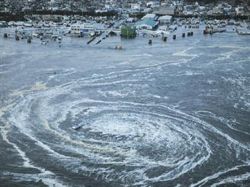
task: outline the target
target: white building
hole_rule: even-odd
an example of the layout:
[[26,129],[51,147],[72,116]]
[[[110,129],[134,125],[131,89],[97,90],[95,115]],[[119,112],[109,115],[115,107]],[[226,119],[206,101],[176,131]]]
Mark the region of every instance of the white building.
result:
[[158,1],[150,1],[146,3],[146,6],[151,8],[155,8],[160,7],[160,2]]
[[139,29],[153,30],[154,29],[158,26],[158,22],[154,20],[151,18],[147,18],[145,19],[144,19],[136,23],[136,28]]
[[138,3],[131,3],[131,5],[130,5],[132,10],[140,10],[141,9],[141,5]]
[[156,20],[157,18],[156,14],[146,14],[142,19],[142,20],[147,19],[151,19]]
[[172,20],[172,16],[166,15],[164,16],[159,17],[159,19],[158,20],[161,25],[164,24],[171,24]]

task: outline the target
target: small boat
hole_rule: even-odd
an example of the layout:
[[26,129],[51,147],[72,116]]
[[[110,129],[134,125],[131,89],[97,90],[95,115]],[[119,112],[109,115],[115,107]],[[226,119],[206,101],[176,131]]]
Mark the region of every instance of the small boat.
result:
[[84,125],[80,124],[78,125],[76,125],[72,126],[73,131],[74,130],[78,130]]
[[118,45],[114,47],[116,48],[114,49],[119,50],[123,50],[123,47],[120,45]]

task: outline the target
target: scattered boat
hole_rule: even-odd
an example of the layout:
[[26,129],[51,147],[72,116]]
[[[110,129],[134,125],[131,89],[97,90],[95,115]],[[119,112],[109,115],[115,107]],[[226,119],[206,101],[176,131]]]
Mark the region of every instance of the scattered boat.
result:
[[80,124],[78,125],[76,125],[72,126],[73,131],[74,130],[78,130],[84,125]]
[[123,47],[120,45],[118,45],[114,47],[116,48],[114,49],[119,50],[123,50]]

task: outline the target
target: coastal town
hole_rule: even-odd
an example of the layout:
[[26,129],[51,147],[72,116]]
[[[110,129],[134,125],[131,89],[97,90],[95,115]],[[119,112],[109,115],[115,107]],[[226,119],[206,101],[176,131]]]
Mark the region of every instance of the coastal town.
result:
[[92,0],[94,1],[86,0],[77,0],[75,1],[59,0],[2,0],[0,2],[0,13],[7,13],[34,12],[50,11],[54,12],[59,11],[67,11],[76,13],[85,12],[94,12],[98,13],[113,12],[124,14],[148,13],[155,12],[159,14],[167,14],[172,16],[176,15],[183,16],[244,16],[249,16],[250,2],[242,0],[236,1],[209,1],[203,0],[199,1],[189,0],[123,0]]
[[[132,1],[105,0],[95,1],[64,1],[60,0],[42,1],[9,1],[5,0],[0,2],[0,27],[9,29],[2,33],[4,38],[14,38],[18,41],[25,38],[29,44],[33,38],[40,38],[42,44],[46,44],[52,41],[57,41],[61,47],[63,36],[90,38],[86,44],[94,43],[98,44],[110,36],[120,36],[123,38],[134,38],[138,36],[149,37],[148,43],[152,44],[152,37],[160,37],[166,42],[168,38],[176,39],[178,37],[192,36],[194,31],[198,29],[205,34],[210,34],[226,32],[234,32],[243,35],[250,35],[249,23],[250,23],[250,5],[245,1],[230,4],[227,2],[217,2],[211,3],[182,1],[178,0]],[[120,49],[123,46],[114,46]]]
[[250,0],[0,0],[0,187],[208,187],[250,187],[250,32]]

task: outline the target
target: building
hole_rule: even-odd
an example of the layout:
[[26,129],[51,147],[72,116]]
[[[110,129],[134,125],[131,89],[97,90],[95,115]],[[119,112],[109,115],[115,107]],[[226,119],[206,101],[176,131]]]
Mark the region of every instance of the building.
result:
[[156,14],[146,14],[142,19],[142,20],[147,19],[157,20],[157,18]]
[[171,16],[175,15],[175,6],[170,6],[172,7],[164,7],[158,8],[160,9],[154,12],[154,13],[158,15],[171,15]]
[[136,28],[139,29],[143,29],[152,30],[156,29],[158,25],[158,21],[155,20],[151,18],[147,18],[142,20],[138,22],[137,21]]
[[131,3],[131,9],[134,10],[141,10],[141,5],[138,3]]
[[211,11],[210,9],[207,13],[207,15],[212,16],[216,16],[223,15],[224,14],[222,9],[219,7],[218,6],[214,7]]
[[173,18],[171,17],[173,16],[166,15],[164,16],[160,16],[158,20],[161,25],[168,24],[166,25],[171,24]]
[[150,1],[146,3],[146,6],[149,8],[155,8],[160,7],[160,1]]

